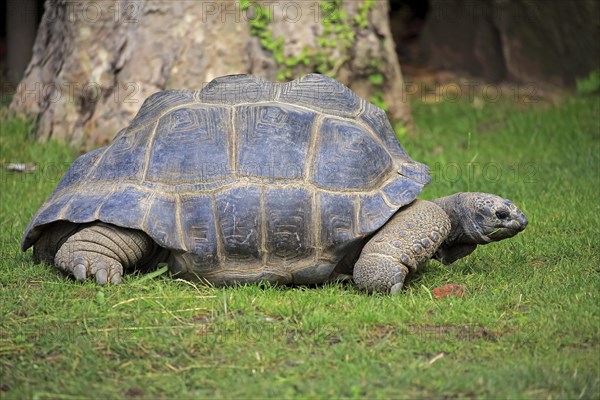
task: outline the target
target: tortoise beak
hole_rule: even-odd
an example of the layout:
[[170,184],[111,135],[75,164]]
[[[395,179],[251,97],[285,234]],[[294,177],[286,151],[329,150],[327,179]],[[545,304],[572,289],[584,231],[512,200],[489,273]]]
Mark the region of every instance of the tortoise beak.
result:
[[528,224],[528,220],[524,213],[513,203],[507,200],[504,201],[509,204],[509,206],[511,217],[508,222],[507,227],[516,231],[516,233],[520,232],[524,230]]
[[493,231],[487,236],[493,240],[496,241],[512,237],[524,230],[528,224],[528,220],[523,212],[511,203],[511,205],[508,217],[503,218],[498,221],[499,223]]
[[524,213],[519,210],[520,214],[517,219],[519,226],[518,232],[519,230],[519,232],[525,229],[528,224],[528,220]]

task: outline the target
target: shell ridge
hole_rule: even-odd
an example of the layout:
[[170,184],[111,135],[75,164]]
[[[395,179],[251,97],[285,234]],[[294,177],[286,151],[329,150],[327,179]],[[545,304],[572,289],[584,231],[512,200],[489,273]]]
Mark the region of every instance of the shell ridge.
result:
[[181,198],[178,193],[174,193],[175,203],[175,223],[177,235],[182,248],[181,250],[188,251],[183,231],[182,220],[182,211]]
[[260,201],[261,221],[260,225],[261,233],[261,238],[260,251],[262,254],[262,264],[265,265],[268,263],[268,257],[269,255],[267,249],[268,234],[267,229],[267,220],[266,199],[265,201],[266,193],[266,187],[263,185],[261,185],[260,190]]
[[216,199],[215,193],[211,193],[210,198],[211,196],[211,208],[212,218],[214,226],[215,237],[215,241],[217,256],[217,263],[220,264],[223,259],[224,261],[224,254],[223,245],[220,238],[222,238],[223,233],[221,229],[221,225],[218,216],[217,208]]
[[237,145],[238,147],[237,132],[236,122],[237,114],[237,107],[232,107],[230,114],[230,119],[231,131],[229,135],[230,142],[229,140],[228,150],[230,153],[230,170],[231,176],[236,177],[238,176],[238,168],[237,164],[238,152]]
[[320,197],[315,190],[311,191],[312,196],[312,219],[311,228],[313,232],[314,240],[314,262],[318,262],[321,256],[323,249],[322,250],[321,237],[322,233],[321,231],[322,217],[321,210]]
[[308,149],[305,166],[304,165],[305,176],[304,180],[311,183],[314,177],[315,169],[315,160],[317,156],[318,145],[319,141],[319,131],[322,125],[323,121],[325,117],[322,115],[318,115],[314,121],[311,129]]
[[160,118],[157,118],[153,129],[147,144],[146,143],[147,148],[145,153],[144,160],[143,170],[141,176],[140,182],[144,182],[148,173],[150,162],[151,155],[152,153],[154,140],[159,126]]
[[150,211],[154,202],[156,195],[153,191],[149,195],[147,202],[148,202],[144,215],[140,224],[144,231],[148,233],[148,221],[150,213]]

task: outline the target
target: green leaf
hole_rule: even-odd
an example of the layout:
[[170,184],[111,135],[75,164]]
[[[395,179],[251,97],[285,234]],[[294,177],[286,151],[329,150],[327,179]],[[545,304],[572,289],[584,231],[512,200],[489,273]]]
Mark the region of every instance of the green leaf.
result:
[[244,11],[248,9],[250,5],[250,1],[248,0],[240,0],[240,8],[243,12]]
[[378,73],[369,76],[369,80],[371,83],[372,84],[378,86],[383,84],[384,78],[382,74]]
[[155,278],[166,273],[168,270],[168,265],[164,263],[160,263],[159,266],[163,265],[162,266],[156,270],[147,274],[143,276],[139,279],[134,282],[138,284]]

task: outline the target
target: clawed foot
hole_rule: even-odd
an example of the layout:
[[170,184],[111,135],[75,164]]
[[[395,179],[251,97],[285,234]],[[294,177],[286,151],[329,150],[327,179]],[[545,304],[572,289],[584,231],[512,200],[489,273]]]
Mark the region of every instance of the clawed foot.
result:
[[38,259],[51,263],[64,272],[75,277],[79,281],[83,281],[88,278],[94,278],[99,285],[112,284],[117,284],[121,282],[124,271],[140,267],[151,266],[167,257],[166,251],[162,251],[148,235],[141,231],[123,228],[99,222],[95,222],[87,225],[76,225],[70,224],[60,225],[48,233],[46,239],[42,238],[34,246],[34,252]]
[[87,257],[84,255],[75,255],[65,260],[61,260],[55,264],[58,268],[74,276],[76,280],[83,281],[89,277],[95,277],[97,284],[104,285],[109,282],[112,284],[117,284],[121,282],[123,273],[123,269],[122,265],[113,259],[100,255],[95,255],[92,257]]
[[355,282],[359,288],[364,289],[370,292],[379,292],[385,294],[398,294],[402,289],[406,278],[409,272],[408,268],[393,258],[389,256],[376,253],[363,254],[355,264],[353,277]]

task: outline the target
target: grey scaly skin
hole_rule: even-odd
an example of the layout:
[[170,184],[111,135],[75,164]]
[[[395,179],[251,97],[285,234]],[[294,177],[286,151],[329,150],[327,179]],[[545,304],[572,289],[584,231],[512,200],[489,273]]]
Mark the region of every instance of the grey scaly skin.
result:
[[452,230],[442,245],[434,255],[434,258],[447,265],[468,255],[475,250],[476,246],[490,243],[512,237],[524,230],[528,223],[526,216],[517,206],[510,201],[499,196],[480,192],[471,192],[467,193],[460,193],[431,201],[442,208],[451,220]]
[[362,289],[394,294],[400,291],[408,274],[416,270],[431,258],[435,258],[445,264],[449,264],[473,252],[478,245],[490,243],[514,236],[525,228],[528,222],[524,214],[511,202],[493,194],[473,192],[461,193],[430,201],[416,201],[396,214],[371,239],[364,247],[360,257],[354,267],[353,277],[356,284]]
[[141,231],[122,228],[113,225],[101,223],[95,223],[79,225],[61,222],[54,224],[49,234],[42,237],[34,247],[34,259],[54,265],[63,272],[73,275],[77,280],[82,281],[89,277],[94,277],[99,285],[103,285],[107,283],[119,284],[126,270],[134,268],[146,269],[155,266],[166,258],[166,252],[160,249],[150,237]]

